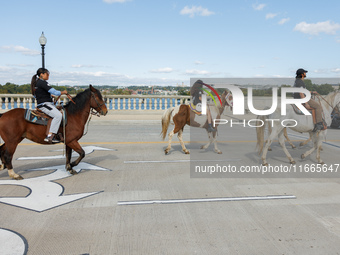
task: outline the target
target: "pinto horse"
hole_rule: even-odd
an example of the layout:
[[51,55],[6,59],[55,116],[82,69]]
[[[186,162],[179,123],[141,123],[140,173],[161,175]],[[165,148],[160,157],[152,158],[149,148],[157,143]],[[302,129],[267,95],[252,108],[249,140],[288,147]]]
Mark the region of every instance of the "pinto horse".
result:
[[[216,140],[217,128],[217,123],[215,126],[215,132],[208,132],[208,123],[207,116],[205,115],[198,116],[191,110],[189,105],[182,104],[175,107],[170,108],[165,111],[162,117],[162,129],[161,134],[164,141],[167,134],[168,128],[170,124],[175,125],[174,129],[169,133],[169,140],[167,148],[165,150],[165,154],[168,154],[171,148],[172,138],[174,134],[178,133],[178,138],[185,154],[190,154],[186,148],[182,138],[183,131],[185,124],[193,127],[198,127],[206,129],[209,138],[209,142],[201,147],[201,149],[205,149],[209,147],[212,142],[214,145],[214,151],[219,154],[223,153],[218,149]],[[214,105],[209,107],[211,113],[212,119],[219,119],[224,110],[226,106],[230,106],[232,108],[233,104],[232,102],[233,98],[231,94],[226,90],[225,90],[221,96],[222,100],[222,105],[215,107]]]
[[[88,119],[91,109],[94,109],[99,115],[106,115],[108,111],[102,97],[101,93],[96,89],[90,85],[88,89],[78,94],[73,98],[74,103],[70,102],[64,107],[67,115],[67,124],[65,128],[65,133],[64,142],[66,146],[66,169],[72,174],[78,173],[72,169],[75,166],[84,158],[85,153],[78,141],[83,135],[85,125]],[[25,138],[40,144],[49,144],[43,140],[46,136],[46,126],[31,123],[25,120],[24,115],[25,109],[20,108],[16,108],[5,113],[0,116],[0,135],[4,142],[0,147],[0,152],[2,164],[0,166],[0,170],[6,169],[7,167],[9,176],[17,180],[24,179],[13,171],[12,159],[18,144]],[[71,160],[72,150],[76,151],[80,155],[74,162],[70,163]],[[61,128],[60,128],[58,132],[63,133]]]

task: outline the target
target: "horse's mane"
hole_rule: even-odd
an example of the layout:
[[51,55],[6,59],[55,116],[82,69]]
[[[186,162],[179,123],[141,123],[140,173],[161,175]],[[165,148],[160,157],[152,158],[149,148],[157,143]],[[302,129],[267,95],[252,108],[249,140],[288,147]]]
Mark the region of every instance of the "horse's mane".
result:
[[83,110],[86,103],[89,99],[91,95],[91,93],[90,89],[86,89],[86,90],[77,94],[73,99],[74,103],[70,101],[63,107],[66,109],[67,109],[68,114],[75,114],[80,111]]
[[[328,95],[324,96],[324,99],[331,104],[332,104],[332,103],[336,98],[337,94],[338,96],[339,90],[335,90],[337,91],[330,92]],[[323,101],[322,99],[321,102]]]

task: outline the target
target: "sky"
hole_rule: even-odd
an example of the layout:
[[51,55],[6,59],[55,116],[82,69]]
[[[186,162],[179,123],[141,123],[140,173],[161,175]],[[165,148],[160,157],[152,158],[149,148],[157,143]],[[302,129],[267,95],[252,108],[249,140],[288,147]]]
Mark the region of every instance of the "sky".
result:
[[190,85],[190,78],[231,78],[244,77],[295,78],[295,72],[299,67],[308,70],[307,78],[340,78],[340,1],[274,0],[203,0],[199,1],[145,0],[52,0],[48,1],[32,0],[0,0],[0,84],[13,83],[20,85],[30,83],[31,78],[42,64],[39,38],[43,30],[47,41],[45,52],[45,66],[50,72],[49,84],[66,85],[108,85],[119,86],[142,85]]

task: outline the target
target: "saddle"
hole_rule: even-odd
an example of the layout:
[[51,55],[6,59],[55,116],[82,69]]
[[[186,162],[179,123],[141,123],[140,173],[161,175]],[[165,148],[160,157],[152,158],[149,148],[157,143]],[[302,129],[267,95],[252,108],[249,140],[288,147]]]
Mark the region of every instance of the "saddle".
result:
[[[316,120],[315,109],[313,108],[307,108],[306,106],[306,108],[312,115],[313,119],[313,123],[316,124]],[[304,115],[304,113],[294,104],[291,105],[294,110],[295,113],[299,115]]]
[[[29,122],[32,123],[39,125],[47,126],[47,132],[48,132],[52,119],[52,118],[40,110],[41,109],[36,108],[35,110],[26,109],[24,113],[24,119]],[[67,115],[65,114],[63,114],[63,119],[61,123],[61,126],[63,126],[63,122],[65,122],[65,127],[67,124]],[[62,106],[58,106],[57,108],[60,112],[62,110]]]

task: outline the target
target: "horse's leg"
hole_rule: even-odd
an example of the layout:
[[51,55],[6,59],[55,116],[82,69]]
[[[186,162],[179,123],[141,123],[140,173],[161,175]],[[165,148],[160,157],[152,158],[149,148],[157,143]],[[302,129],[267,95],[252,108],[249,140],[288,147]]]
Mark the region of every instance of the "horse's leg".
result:
[[66,168],[68,171],[72,170],[72,167],[70,163],[71,161],[72,149],[68,146],[66,146]]
[[200,149],[207,149],[211,144],[213,140],[212,133],[207,131],[208,136],[209,140],[210,141],[206,144],[201,146]]
[[303,159],[310,155],[315,150],[317,146],[316,143],[316,139],[318,138],[314,137],[318,134],[312,133],[314,134],[310,133],[310,137],[312,140],[312,144],[313,144],[312,148],[301,155],[302,160]]
[[23,177],[15,173],[13,169],[12,162],[13,155],[16,149],[17,145],[18,144],[9,144],[11,145],[7,145],[2,148],[3,151],[4,149],[3,158],[5,162],[4,163],[8,170],[8,175],[12,178],[16,180],[20,180],[24,178]]
[[217,132],[213,132],[212,136],[213,138],[212,142],[214,145],[214,151],[219,154],[222,154],[222,151],[219,150],[217,146],[217,141],[216,136]]
[[[272,132],[272,127],[268,122],[268,135],[269,137]],[[271,147],[269,145],[268,151],[272,151]],[[267,141],[266,140],[266,142],[267,142]]]
[[311,135],[309,138],[309,139],[306,140],[300,143],[300,145],[301,147],[306,145],[311,139]]
[[284,130],[286,129],[283,129],[278,135],[279,143],[281,146],[286,155],[289,160],[291,164],[295,164],[296,163],[287,149],[285,145]]
[[4,151],[5,143],[1,145],[0,148],[0,157],[2,164],[0,166],[0,171],[5,169],[6,168],[5,164],[4,155]]
[[66,148],[70,147],[69,148],[67,152],[67,157],[69,157],[69,161],[71,158],[70,151],[72,151],[72,149],[78,153],[79,155],[79,156],[76,160],[71,163],[70,163],[66,166],[68,171],[72,174],[77,174],[77,172],[71,168],[78,165],[80,162],[85,156],[85,152],[82,148],[78,142],[79,141],[73,141],[69,143],[68,142]]
[[[321,133],[321,131],[318,136],[317,134],[316,145],[317,153],[316,157],[319,164],[325,164],[321,158],[320,153],[321,150],[322,152],[322,145],[323,139],[320,137]],[[321,134],[324,135],[324,132]]]
[[316,157],[319,164],[324,164],[324,163],[320,157],[320,152],[322,149],[322,140],[320,136],[320,133],[313,133],[312,135],[311,133],[312,142],[313,140],[313,145],[312,149],[308,150],[308,151],[301,155],[302,160],[303,159],[310,155],[315,150],[317,150]]
[[261,158],[262,162],[262,165],[267,166],[265,165],[269,165],[268,164],[266,160],[267,153],[274,138],[278,136],[278,132],[279,134],[282,130],[284,128],[281,126],[275,126],[272,130],[272,131],[269,136],[264,147]]
[[186,154],[190,154],[190,153],[186,148],[182,138],[183,130],[182,128],[178,133],[178,138],[182,147],[182,149],[185,153]]
[[172,138],[174,134],[174,130],[173,130],[169,133],[168,137],[169,136],[168,146],[167,147],[165,150],[165,154],[168,154],[171,148],[171,144]]
[[297,148],[296,147],[291,141],[288,136],[287,132],[287,128],[284,128],[284,136],[289,144],[290,144],[293,149]]

